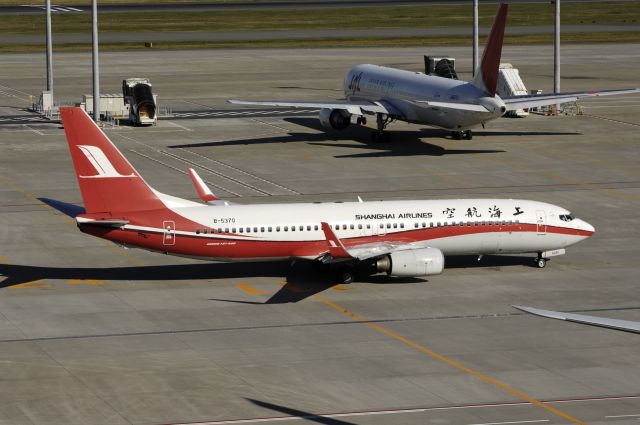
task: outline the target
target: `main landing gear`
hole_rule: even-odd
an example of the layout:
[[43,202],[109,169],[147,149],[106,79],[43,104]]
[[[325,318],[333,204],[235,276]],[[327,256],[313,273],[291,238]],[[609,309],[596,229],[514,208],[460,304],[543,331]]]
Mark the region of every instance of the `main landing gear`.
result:
[[473,136],[472,130],[468,130],[464,131],[452,131],[451,134],[452,138],[456,140],[472,140]]
[[328,273],[330,270],[332,273],[332,278],[338,282],[344,284],[349,284],[354,282],[355,277],[355,273],[354,266],[348,262],[342,263],[336,263],[324,262],[323,259],[319,259],[312,262],[312,266],[315,271],[319,273]]
[[391,134],[384,131],[386,127],[389,123],[393,121],[393,118],[386,114],[377,113],[376,115],[377,131],[371,134],[371,139],[374,143],[383,142],[391,142],[392,139]]
[[534,261],[535,266],[538,268],[544,268],[546,267],[547,259],[542,257],[542,253],[540,252],[539,251],[538,255]]

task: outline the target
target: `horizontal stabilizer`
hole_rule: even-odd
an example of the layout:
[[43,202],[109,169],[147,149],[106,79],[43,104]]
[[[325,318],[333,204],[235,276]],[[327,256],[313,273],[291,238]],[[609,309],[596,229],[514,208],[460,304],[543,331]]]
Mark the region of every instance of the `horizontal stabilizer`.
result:
[[80,224],[86,224],[104,227],[108,227],[119,228],[124,226],[129,223],[129,220],[123,219],[95,219],[84,217],[76,217],[76,221]]
[[585,98],[640,93],[640,88],[631,88],[629,89],[618,89],[582,92],[573,92],[553,94],[544,94],[528,96],[522,96],[504,97],[502,99],[506,106],[508,111],[538,107],[559,104],[573,102],[579,99]]
[[85,208],[72,204],[67,203],[60,201],[47,198],[38,198],[38,200],[72,218],[85,213]]
[[481,105],[476,104],[460,103],[444,102],[422,101],[415,101],[415,102],[423,105],[430,106],[436,108],[440,108],[458,110],[464,111],[483,112],[490,112],[487,108]]

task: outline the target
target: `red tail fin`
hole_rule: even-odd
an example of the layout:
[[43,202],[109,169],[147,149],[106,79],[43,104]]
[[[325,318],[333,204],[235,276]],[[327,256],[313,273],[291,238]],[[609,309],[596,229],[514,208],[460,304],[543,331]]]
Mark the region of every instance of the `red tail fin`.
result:
[[107,137],[90,118],[83,109],[76,107],[59,108],[79,185],[87,213],[140,211],[165,208],[163,204],[153,191]]
[[507,16],[508,4],[501,2],[483,53],[482,60],[476,72],[475,78],[472,82],[473,85],[483,90],[491,96],[495,96],[496,92],[500,62]]

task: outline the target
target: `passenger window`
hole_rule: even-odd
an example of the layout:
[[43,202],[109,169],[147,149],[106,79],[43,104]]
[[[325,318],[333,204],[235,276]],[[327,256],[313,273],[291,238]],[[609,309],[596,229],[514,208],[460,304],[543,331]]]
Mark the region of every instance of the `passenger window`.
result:
[[307,231],[311,231],[311,227],[309,224],[307,227]]
[[391,223],[387,223],[386,227],[388,228],[386,229],[390,229],[391,227]]
[[200,229],[196,229],[196,234],[200,234]]
[[314,225],[314,229],[315,231],[319,230],[319,226],[318,225]]
[[268,228],[268,232],[272,232],[272,228],[270,225]]
[[371,225],[369,224],[367,224],[366,227],[367,229],[371,229]]
[[448,224],[448,223],[446,220],[443,224],[443,226],[447,226]]
[[208,229],[206,228],[205,227],[202,231],[203,234],[207,234],[208,233]]
[[288,226],[284,226],[284,230],[285,232],[288,231]]
[[225,233],[229,233],[229,228],[225,228]]
[[260,227],[260,232],[265,232],[265,227]]
[[280,230],[280,226],[276,226],[276,232],[279,232]]
[[351,224],[350,227],[351,231],[352,230],[355,228],[354,224]]
[[403,228],[405,227],[404,224],[405,223],[400,223],[400,228],[404,229]]
[[296,226],[291,226],[291,231],[296,231]]
[[239,233],[243,233],[243,228],[239,228]]
[[434,223],[432,222],[430,222],[430,226],[431,228],[434,227]]
[[347,225],[345,224],[343,224],[342,228],[343,230],[347,230]]
[[258,227],[254,227],[253,230],[256,234],[258,231]]
[[384,224],[382,223],[380,223],[379,228],[382,229],[384,228]]
[[236,233],[236,228],[232,228],[232,233]]
[[358,229],[363,229],[363,225],[362,224],[358,224]]
[[335,230],[340,230],[340,225],[335,225]]
[[393,227],[394,229],[398,228],[398,223],[393,223]]
[[217,231],[218,233],[222,233],[222,228],[218,228]]
[[417,223],[414,223],[414,228],[418,228],[419,227],[419,223],[415,222]]
[[299,231],[303,231],[304,230],[304,226],[300,225],[299,227]]
[[251,228],[249,227],[246,228],[246,233],[251,233]]

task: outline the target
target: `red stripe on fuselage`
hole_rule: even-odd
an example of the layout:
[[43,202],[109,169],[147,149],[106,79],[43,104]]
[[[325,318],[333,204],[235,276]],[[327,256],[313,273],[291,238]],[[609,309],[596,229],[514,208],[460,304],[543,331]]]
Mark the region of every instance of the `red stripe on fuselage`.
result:
[[[207,258],[225,258],[234,259],[252,258],[313,257],[320,256],[328,251],[326,240],[296,241],[289,241],[246,239],[213,235],[175,234],[175,245],[164,245],[163,231],[159,228],[155,231],[128,229],[114,229],[88,225],[81,225],[82,231],[109,240],[131,246],[179,255]],[[427,228],[409,229],[383,235],[355,237],[340,239],[346,248],[368,243],[389,242],[400,244],[485,233],[538,233],[538,228],[536,224],[519,223],[510,225],[446,226]],[[592,236],[592,232],[571,228],[546,225],[546,234],[560,234],[585,237]]]

